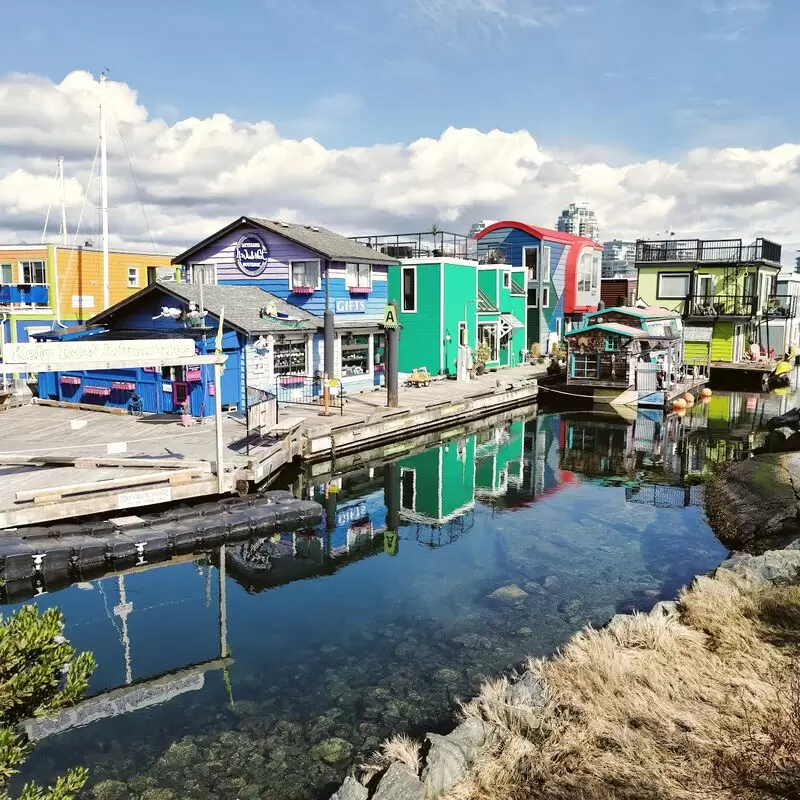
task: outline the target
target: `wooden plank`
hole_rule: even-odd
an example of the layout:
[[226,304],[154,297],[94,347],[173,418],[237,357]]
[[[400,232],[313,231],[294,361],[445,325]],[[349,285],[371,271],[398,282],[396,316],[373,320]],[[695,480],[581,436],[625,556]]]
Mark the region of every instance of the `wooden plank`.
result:
[[199,460],[190,460],[167,458],[163,459],[151,458],[127,458],[79,456],[59,456],[55,455],[29,456],[21,454],[6,454],[0,453],[0,465],[15,466],[73,466],[77,468],[88,469],[100,467],[120,467],[166,469],[194,468],[199,470],[206,469],[210,471],[211,467],[210,462]]
[[190,469],[167,472],[160,471],[140,476],[130,476],[122,478],[60,486],[43,489],[24,490],[15,493],[15,502],[35,501],[46,494],[64,496],[104,491],[115,489],[171,481],[180,476],[185,476],[190,478],[204,471],[191,468]]

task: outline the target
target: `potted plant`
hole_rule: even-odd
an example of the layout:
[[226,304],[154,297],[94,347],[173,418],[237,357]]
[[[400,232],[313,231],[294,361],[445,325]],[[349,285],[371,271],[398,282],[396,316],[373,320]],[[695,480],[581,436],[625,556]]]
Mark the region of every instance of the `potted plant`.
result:
[[491,359],[491,351],[487,342],[483,341],[478,346],[475,356],[475,368],[476,374],[480,375],[484,374],[486,367],[486,363]]

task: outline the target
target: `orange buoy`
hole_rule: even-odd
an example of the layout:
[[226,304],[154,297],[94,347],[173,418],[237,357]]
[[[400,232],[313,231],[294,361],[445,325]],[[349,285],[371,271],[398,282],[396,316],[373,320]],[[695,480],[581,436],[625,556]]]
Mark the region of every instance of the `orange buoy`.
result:
[[694,402],[694,397],[691,393],[687,391],[684,395],[683,398],[686,402],[688,404],[693,404]]
[[685,417],[686,413],[686,409],[684,408],[675,408],[674,411],[675,415],[680,418]]
[[677,409],[685,410],[687,405],[686,401],[681,397],[674,399],[672,405],[674,410],[679,410]]
[[700,397],[703,398],[707,398],[711,397],[712,393],[711,389],[707,387],[704,387],[700,392]]

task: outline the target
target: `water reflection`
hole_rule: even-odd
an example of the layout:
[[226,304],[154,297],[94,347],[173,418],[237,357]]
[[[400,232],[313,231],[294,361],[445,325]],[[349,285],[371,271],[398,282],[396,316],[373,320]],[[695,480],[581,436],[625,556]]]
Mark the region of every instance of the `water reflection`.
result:
[[34,598],[37,605],[61,605],[74,646],[95,651],[99,666],[89,691],[96,696],[49,730],[30,761],[28,775],[47,781],[79,752],[92,772],[90,795],[99,798],[298,798],[324,794],[351,762],[392,732],[435,727],[450,717],[457,699],[473,693],[481,681],[529,655],[549,654],[582,624],[601,624],[617,611],[648,607],[724,557],[724,551],[706,525],[702,510],[702,479],[718,460],[744,456],[758,441],[762,422],[780,411],[778,397],[722,395],[682,416],[610,412],[494,418],[489,425],[443,433],[435,445],[428,442],[352,471],[295,476],[294,490],[325,505],[325,522],[315,530],[253,539],[202,555],[108,576]]

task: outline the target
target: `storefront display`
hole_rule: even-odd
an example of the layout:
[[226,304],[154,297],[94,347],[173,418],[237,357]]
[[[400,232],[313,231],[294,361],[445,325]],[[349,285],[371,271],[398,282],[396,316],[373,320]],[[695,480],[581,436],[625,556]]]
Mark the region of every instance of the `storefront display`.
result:
[[341,374],[343,378],[365,375],[369,373],[369,354],[370,336],[346,334],[342,338],[342,365]]
[[298,341],[294,342],[283,342],[274,344],[274,373],[277,375],[306,375],[306,346],[304,341]]

